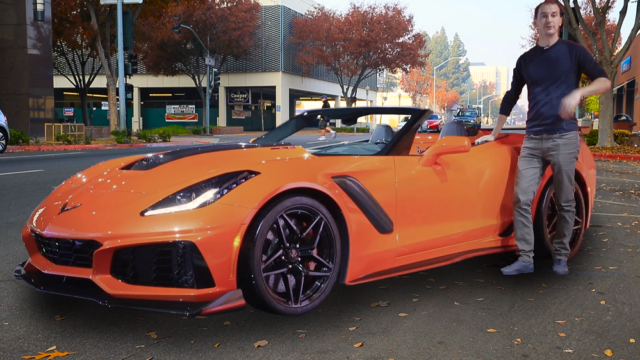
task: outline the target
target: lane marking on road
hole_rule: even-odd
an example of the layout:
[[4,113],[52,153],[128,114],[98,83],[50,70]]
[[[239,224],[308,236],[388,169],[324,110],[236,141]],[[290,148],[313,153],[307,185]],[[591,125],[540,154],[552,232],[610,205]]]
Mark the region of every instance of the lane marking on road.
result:
[[640,183],[640,180],[625,179],[619,178],[611,178],[597,177],[598,180],[612,180],[621,181],[636,182]]
[[33,158],[34,157],[45,157],[58,156],[76,154],[80,154],[84,152],[72,152],[70,153],[57,154],[37,155],[22,156],[4,157],[0,157],[0,160],[13,159]]
[[594,215],[608,216],[619,217],[635,217],[640,218],[640,215],[636,215],[620,214],[615,214],[599,213],[595,213],[595,212],[591,214]]
[[4,173],[0,173],[0,176],[6,175],[10,175],[23,174],[28,173],[41,172],[45,170],[31,170],[29,171],[16,172]]
[[640,205],[625,203],[609,201],[599,200],[593,200],[596,202],[606,203],[609,204],[620,205],[636,207],[640,206]]

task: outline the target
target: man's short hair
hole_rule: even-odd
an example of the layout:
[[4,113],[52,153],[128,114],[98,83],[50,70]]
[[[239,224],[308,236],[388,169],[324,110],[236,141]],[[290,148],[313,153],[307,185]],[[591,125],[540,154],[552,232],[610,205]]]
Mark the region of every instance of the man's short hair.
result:
[[551,5],[556,5],[559,9],[561,16],[563,13],[563,8],[557,4],[554,0],[545,0],[536,7],[534,11],[534,21],[537,20],[538,14],[539,14],[539,10],[542,6]]

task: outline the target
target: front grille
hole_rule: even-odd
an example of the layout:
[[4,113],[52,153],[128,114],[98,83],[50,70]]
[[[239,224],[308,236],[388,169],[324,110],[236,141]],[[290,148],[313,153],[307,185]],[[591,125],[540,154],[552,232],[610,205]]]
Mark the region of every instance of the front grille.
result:
[[99,242],[92,240],[85,240],[65,239],[45,237],[35,233],[32,233],[34,239],[41,254],[49,261],[57,265],[87,268],[91,268],[93,263],[93,258],[94,252],[102,246]]
[[177,241],[168,243],[161,243],[138,246],[117,250],[114,254],[112,262],[111,273],[113,277],[128,284],[145,286],[181,288],[194,288],[198,289],[215,287],[214,281],[203,257],[194,243],[187,241]]

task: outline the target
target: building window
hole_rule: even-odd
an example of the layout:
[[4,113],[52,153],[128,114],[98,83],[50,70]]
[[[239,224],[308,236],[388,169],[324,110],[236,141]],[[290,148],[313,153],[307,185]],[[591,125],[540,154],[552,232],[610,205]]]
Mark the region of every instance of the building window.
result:
[[45,19],[45,0],[34,0],[33,7],[34,5],[34,16],[36,21],[44,21]]

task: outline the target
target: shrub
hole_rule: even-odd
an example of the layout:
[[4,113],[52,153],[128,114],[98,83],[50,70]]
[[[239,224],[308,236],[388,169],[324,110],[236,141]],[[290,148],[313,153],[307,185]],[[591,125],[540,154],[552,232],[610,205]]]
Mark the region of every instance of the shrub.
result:
[[626,130],[614,130],[614,141],[619,145],[627,145],[630,138],[632,134],[630,131]]
[[93,139],[92,134],[88,135],[85,135],[84,139],[84,143],[85,145],[89,145],[91,144]]
[[[337,128],[334,128],[335,131],[339,133],[352,133],[354,132],[354,128],[352,127],[341,127]],[[367,127],[360,127],[356,128],[357,133],[369,133],[369,128]]]
[[151,130],[151,133],[160,135],[160,131],[161,132],[167,133],[173,136],[176,135],[189,135],[191,132],[185,127],[178,125],[171,125],[173,126],[161,127],[163,128],[158,128]]
[[585,141],[588,147],[589,146],[594,146],[597,144],[598,140],[598,130],[596,129],[591,129],[589,133],[585,136]]
[[69,145],[73,144],[73,141],[67,133],[63,133],[61,134],[57,134],[55,137],[55,141],[58,142],[63,142],[61,143],[65,145]]
[[171,140],[172,134],[169,132],[164,130],[160,130],[160,131],[158,134],[162,142],[170,142]]
[[[199,127],[196,127],[192,129],[192,134],[197,135],[199,135],[203,133],[203,128]],[[204,131],[206,132],[206,127]]]
[[22,131],[18,130],[10,129],[10,140],[9,145],[29,145],[31,140],[29,136]]
[[[629,130],[614,130],[614,142],[619,145],[628,145],[628,142],[632,134]],[[585,137],[585,141],[588,146],[596,146],[598,141],[599,133],[597,129],[592,129]]]
[[147,142],[149,142],[149,136],[152,135],[150,130],[138,130],[135,135],[138,139]]

